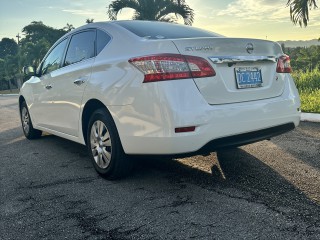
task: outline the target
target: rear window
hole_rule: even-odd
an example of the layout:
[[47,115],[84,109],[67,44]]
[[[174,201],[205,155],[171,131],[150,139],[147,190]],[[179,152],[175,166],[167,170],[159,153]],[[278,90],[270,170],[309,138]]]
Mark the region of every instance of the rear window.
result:
[[97,49],[97,56],[109,42],[111,39],[111,37],[106,33],[98,29],[97,30],[97,43],[96,41]]
[[140,37],[151,39],[172,39],[187,38],[210,37],[222,37],[222,35],[207,31],[197,28],[179,24],[161,22],[137,21],[120,21],[115,23],[130,31],[136,35]]
[[95,31],[84,31],[86,32],[81,32],[76,34],[72,36],[67,52],[66,56],[65,63],[66,66],[72,64],[88,59],[94,57],[95,53],[94,49],[95,43]]

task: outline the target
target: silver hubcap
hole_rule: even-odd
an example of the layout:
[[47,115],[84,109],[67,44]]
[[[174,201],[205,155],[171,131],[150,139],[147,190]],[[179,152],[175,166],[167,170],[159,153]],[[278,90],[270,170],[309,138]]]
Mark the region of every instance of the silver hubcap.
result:
[[91,128],[90,139],[91,148],[93,157],[96,163],[99,167],[104,169],[108,167],[110,163],[112,151],[112,144],[109,131],[108,130],[104,123],[98,120],[99,121],[95,121]]
[[22,123],[22,125],[25,133],[27,134],[29,133],[30,125],[29,127],[30,123],[30,120],[28,112],[26,108],[24,106],[21,113]]

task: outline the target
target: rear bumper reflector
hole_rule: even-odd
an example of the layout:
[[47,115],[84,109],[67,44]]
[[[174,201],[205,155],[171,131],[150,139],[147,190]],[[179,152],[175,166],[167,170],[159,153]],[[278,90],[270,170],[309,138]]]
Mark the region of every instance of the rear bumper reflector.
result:
[[195,131],[195,126],[188,126],[190,127],[185,127],[175,128],[175,133],[191,132]]

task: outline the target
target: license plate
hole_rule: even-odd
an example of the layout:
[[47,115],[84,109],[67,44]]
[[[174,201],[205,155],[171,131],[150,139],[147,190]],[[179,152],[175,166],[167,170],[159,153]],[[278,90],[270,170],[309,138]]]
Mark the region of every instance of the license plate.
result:
[[255,67],[242,67],[238,68],[235,68],[235,72],[237,85],[238,89],[263,87],[262,86],[262,78],[261,71],[259,68]]

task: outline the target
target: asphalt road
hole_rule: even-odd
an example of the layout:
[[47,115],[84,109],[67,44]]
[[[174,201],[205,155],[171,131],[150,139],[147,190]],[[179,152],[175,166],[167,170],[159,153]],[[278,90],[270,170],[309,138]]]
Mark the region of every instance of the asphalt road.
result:
[[135,169],[131,176],[120,181],[108,181],[98,176],[92,166],[84,146],[51,135],[47,135],[38,140],[30,141],[24,138],[20,125],[17,102],[17,97],[0,96],[0,239],[163,239],[320,239],[320,124],[303,122],[296,130],[277,138],[250,145],[231,151],[222,152],[217,155],[222,163],[227,179],[223,181],[216,168],[216,154],[175,160],[149,159],[135,161]]

